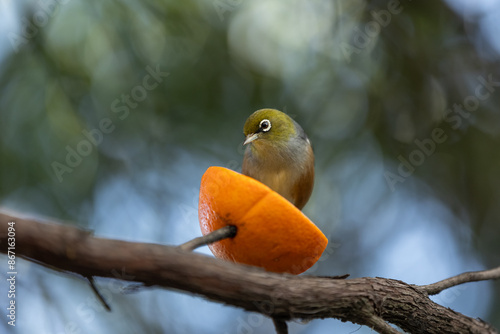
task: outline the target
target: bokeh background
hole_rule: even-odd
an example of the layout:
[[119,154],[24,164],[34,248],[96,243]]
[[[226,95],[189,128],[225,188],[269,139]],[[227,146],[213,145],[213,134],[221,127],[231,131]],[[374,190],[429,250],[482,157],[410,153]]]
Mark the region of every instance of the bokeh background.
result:
[[[179,244],[200,235],[197,219],[197,196],[201,176],[211,164],[241,170],[244,119],[255,110],[266,106],[283,110],[300,123],[312,139],[316,156],[316,186],[305,212],[331,240],[320,262],[306,273],[317,275],[381,276],[424,285],[464,272],[500,266],[500,3],[494,0],[402,1],[211,0],[201,1],[0,0],[0,206],[39,217],[49,217],[95,231],[98,236],[141,242]],[[274,333],[270,319],[175,291],[151,289],[130,294],[122,294],[123,281],[96,279],[113,308],[112,314],[103,310],[84,281],[18,259],[17,324],[14,330],[2,316],[0,332],[42,333]],[[500,328],[500,283],[482,281],[450,289],[432,298],[437,302],[472,317],[479,317]],[[370,329],[332,319],[290,324],[290,333],[370,333]],[[1,254],[0,308],[4,311],[8,301],[5,280],[7,258]],[[125,274],[117,267],[116,277]]]

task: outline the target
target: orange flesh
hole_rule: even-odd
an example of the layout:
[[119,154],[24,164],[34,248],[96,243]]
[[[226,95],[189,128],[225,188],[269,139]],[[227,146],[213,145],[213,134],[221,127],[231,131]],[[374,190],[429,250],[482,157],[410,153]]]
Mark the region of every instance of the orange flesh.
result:
[[260,267],[273,272],[297,274],[302,273],[317,262],[329,242],[322,232],[299,210],[284,198],[257,180],[222,167],[210,167],[203,176],[201,181],[199,205],[199,218],[201,230],[204,235],[228,225],[233,225],[237,227],[237,233],[235,237],[217,242],[209,246],[213,254],[218,258]]

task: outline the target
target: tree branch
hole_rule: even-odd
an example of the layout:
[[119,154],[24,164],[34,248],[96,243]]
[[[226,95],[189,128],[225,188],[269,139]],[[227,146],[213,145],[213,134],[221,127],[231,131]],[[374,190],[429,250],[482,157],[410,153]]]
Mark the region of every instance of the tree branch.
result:
[[272,318],[275,329],[277,334],[288,334],[288,327],[286,322],[276,318],[274,317]]
[[193,239],[179,246],[178,245],[179,249],[187,251],[192,251],[197,248],[216,242],[220,240],[228,238],[232,238],[236,235],[237,231],[236,226],[226,226],[210,233],[204,236]]
[[90,277],[87,277],[87,279],[94,293],[106,310],[110,312],[111,311],[111,307],[110,306],[102,295],[98,288],[96,287],[94,279],[91,275]]
[[369,323],[372,325],[370,327],[376,331],[382,334],[400,334],[400,332],[394,328],[389,325],[386,321],[379,317],[374,315],[369,319]]
[[449,288],[455,286],[465,283],[485,280],[500,279],[500,267],[492,269],[483,271],[469,272],[463,273],[456,276],[451,277],[438,282],[427,285],[421,286],[420,288],[427,292],[428,295],[434,295],[439,293],[444,290]]
[[87,277],[93,276],[112,277],[168,288],[178,289],[203,296],[211,300],[243,308],[248,311],[257,312],[284,321],[291,319],[312,319],[329,317],[368,326],[381,333],[395,333],[389,322],[410,333],[497,333],[494,329],[480,320],[468,317],[435,303],[429,299],[426,288],[408,284],[397,280],[380,278],[333,279],[329,278],[270,273],[258,268],[231,263],[168,246],[112,240],[94,237],[87,232],[68,225],[41,222],[0,213],[0,252],[7,252],[7,222],[15,221],[16,255]]

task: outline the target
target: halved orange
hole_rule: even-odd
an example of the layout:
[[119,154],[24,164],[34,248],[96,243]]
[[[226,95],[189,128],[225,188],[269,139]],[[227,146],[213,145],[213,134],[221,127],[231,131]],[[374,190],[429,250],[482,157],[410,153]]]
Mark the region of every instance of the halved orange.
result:
[[199,218],[201,230],[203,235],[207,234],[228,225],[233,225],[237,227],[237,235],[233,238],[225,239],[209,245],[212,252],[218,258],[260,267],[273,272],[299,274],[311,267],[320,257],[329,242],[322,232],[298,209],[283,197],[260,182],[252,178],[222,167],[210,167],[203,176],[201,182],[199,204]]

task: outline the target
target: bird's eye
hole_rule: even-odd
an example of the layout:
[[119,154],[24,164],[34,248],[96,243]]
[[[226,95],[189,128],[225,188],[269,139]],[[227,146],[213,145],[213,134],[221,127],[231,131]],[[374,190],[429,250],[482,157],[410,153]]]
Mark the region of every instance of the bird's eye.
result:
[[259,126],[260,130],[264,132],[268,132],[271,128],[271,122],[269,120],[265,119],[264,119],[260,122]]

